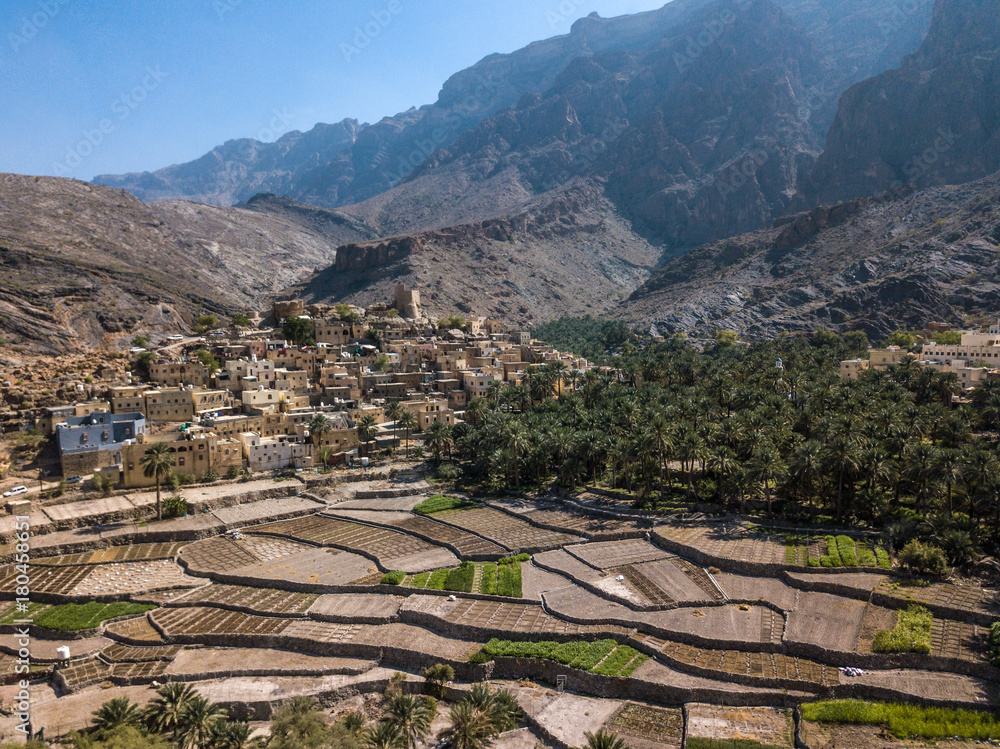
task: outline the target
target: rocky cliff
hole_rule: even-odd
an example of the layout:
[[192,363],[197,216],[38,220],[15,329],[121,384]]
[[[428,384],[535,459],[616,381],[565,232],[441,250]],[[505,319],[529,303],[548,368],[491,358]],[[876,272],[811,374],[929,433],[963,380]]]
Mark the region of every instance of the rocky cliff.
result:
[[822,155],[806,188],[805,202],[831,202],[905,187],[960,183],[986,176],[1000,169],[1000,0],[937,0],[929,34],[920,49],[905,59],[901,66],[856,85],[843,95]]
[[829,208],[817,208],[776,222],[770,228],[712,243],[667,263],[619,308],[619,316],[668,332],[682,331],[706,335],[719,328],[736,330],[754,337],[769,337],[784,331],[811,330],[818,326],[841,330],[861,329],[877,340],[901,326],[921,327],[933,319],[960,325],[986,322],[1000,306],[1000,174],[964,185],[940,187],[875,199],[858,199]]

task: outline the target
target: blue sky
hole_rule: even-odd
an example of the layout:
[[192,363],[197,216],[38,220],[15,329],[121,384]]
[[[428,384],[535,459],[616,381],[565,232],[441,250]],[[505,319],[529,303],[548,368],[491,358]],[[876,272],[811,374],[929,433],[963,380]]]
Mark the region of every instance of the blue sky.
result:
[[[351,117],[367,122],[436,100],[441,85],[450,75],[493,52],[509,52],[536,40],[568,32],[573,21],[595,11],[607,17],[661,7],[666,0],[271,0],[1,0],[0,15],[0,171],[91,178],[96,174],[151,170],[197,157],[228,139],[245,136],[271,141],[284,132]],[[375,32],[367,40],[356,32],[366,27]]]

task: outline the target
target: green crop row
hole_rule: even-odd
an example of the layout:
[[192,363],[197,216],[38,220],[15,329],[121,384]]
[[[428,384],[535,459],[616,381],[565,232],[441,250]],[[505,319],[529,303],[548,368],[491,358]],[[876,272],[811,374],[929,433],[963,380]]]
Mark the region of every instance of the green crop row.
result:
[[945,739],[955,738],[987,740],[1000,738],[1000,719],[992,713],[905,704],[876,703],[857,700],[831,700],[804,704],[802,708],[802,717],[807,720],[824,723],[841,723],[886,726],[891,734],[901,738]]
[[461,509],[474,506],[474,502],[460,498],[437,494],[430,497],[416,505],[413,509],[414,512],[422,514],[431,514],[448,510]]
[[915,604],[904,610],[898,612],[896,625],[893,629],[878,632],[873,640],[872,651],[879,653],[911,653],[930,654],[931,650],[931,644],[930,639],[933,617],[929,610],[921,606]]
[[94,628],[104,621],[118,617],[144,613],[155,608],[155,606],[124,601],[111,603],[102,603],[94,601],[84,604],[65,604],[47,608],[34,618],[34,624],[52,630],[70,631]]
[[381,584],[394,585],[398,585],[403,582],[406,576],[405,572],[397,570],[386,573],[380,581]]
[[496,595],[519,598],[522,597],[522,582],[521,567],[520,563],[498,565],[497,584]]
[[756,741],[743,739],[722,739],[695,737],[688,737],[686,743],[687,749],[784,749],[781,747],[770,744],[764,744]]
[[506,640],[491,639],[472,660],[476,662],[483,662],[490,657],[517,657],[546,659],[577,669],[610,676],[627,676],[649,658],[629,646],[619,645],[613,640],[607,639],[594,642],[574,641],[563,643],[552,641],[528,642],[514,642]]
[[448,572],[444,582],[443,590],[461,592],[471,592],[475,573],[475,565],[470,561],[463,561],[457,569],[453,569]]

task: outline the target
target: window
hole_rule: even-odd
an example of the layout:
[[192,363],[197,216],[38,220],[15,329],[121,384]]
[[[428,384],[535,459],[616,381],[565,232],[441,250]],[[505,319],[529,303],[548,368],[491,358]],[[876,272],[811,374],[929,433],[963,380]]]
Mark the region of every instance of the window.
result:
[[185,464],[185,458],[181,457],[182,458],[178,458],[178,466],[184,466]]
[[110,438],[110,432],[107,430],[103,430],[101,438],[104,442]]

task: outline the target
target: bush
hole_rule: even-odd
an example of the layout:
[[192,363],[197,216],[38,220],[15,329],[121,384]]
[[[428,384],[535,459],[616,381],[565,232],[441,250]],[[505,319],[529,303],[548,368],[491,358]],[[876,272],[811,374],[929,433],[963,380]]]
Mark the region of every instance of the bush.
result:
[[187,502],[183,497],[178,496],[174,496],[163,499],[162,507],[163,513],[165,517],[177,517],[188,514],[189,506]]
[[911,605],[907,610],[898,612],[897,625],[891,630],[878,632],[873,641],[872,648],[873,652],[882,653],[911,653],[930,654],[931,650],[930,638],[933,618],[932,614],[924,607],[917,605]]
[[458,465],[447,463],[439,465],[436,471],[437,478],[448,480],[457,480],[462,476],[463,472],[461,468]]
[[870,548],[868,542],[858,542],[856,546],[857,552],[857,557],[858,565],[864,567],[877,567],[877,561],[874,553]]
[[240,469],[236,466],[230,466],[227,471],[226,476],[230,480],[238,478],[240,474]]
[[944,552],[939,548],[931,544],[926,544],[914,539],[907,543],[900,552],[898,556],[900,563],[907,568],[919,572],[937,575],[944,575],[948,570],[947,562]]
[[462,509],[474,506],[475,503],[461,498],[438,494],[432,496],[416,505],[413,509],[414,512],[427,515],[448,510],[458,509]]
[[1000,622],[995,622],[991,627],[988,642],[988,656],[991,663],[995,666],[1000,667]]
[[879,546],[875,550],[878,566],[884,569],[891,569],[891,560],[887,551]]
[[212,483],[219,480],[219,475],[214,469],[210,469],[209,471],[205,473],[202,479],[204,483]]
[[406,573],[402,571],[397,570],[395,571],[390,571],[383,576],[380,582],[381,584],[392,585],[400,585],[406,576]]
[[523,553],[513,556],[504,557],[498,560],[497,565],[503,565],[524,562],[530,560],[531,554]]
[[907,738],[943,739],[952,737],[983,740],[1000,738],[1000,721],[992,713],[955,709],[883,703],[866,702],[858,700],[831,700],[802,704],[802,717],[806,720],[824,723],[842,723],[887,726],[889,732],[898,737]]

